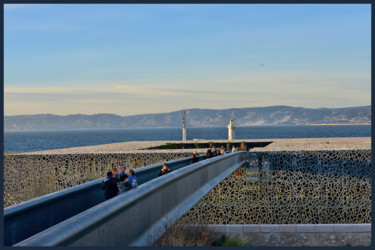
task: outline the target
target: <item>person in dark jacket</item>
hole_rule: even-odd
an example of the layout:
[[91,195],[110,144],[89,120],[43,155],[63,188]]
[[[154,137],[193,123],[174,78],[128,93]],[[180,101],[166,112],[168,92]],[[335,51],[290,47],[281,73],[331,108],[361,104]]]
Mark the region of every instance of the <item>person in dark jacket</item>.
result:
[[125,185],[125,181],[127,181],[128,177],[129,176],[125,173],[124,175],[123,173],[120,177],[118,182],[117,183],[119,190],[120,194],[125,192],[131,188],[126,187]]
[[113,177],[113,173],[111,172],[107,172],[107,177],[105,181],[104,180],[101,186],[101,189],[104,190],[104,196],[106,200],[107,200],[116,196],[117,196],[119,190],[117,184],[116,180]]
[[164,163],[162,168],[159,173],[159,176],[161,176],[170,172],[171,172],[168,167],[167,163]]
[[217,156],[221,155],[220,149],[216,149],[216,152]]
[[206,153],[205,158],[207,159],[212,157],[212,153],[210,149],[208,149]]
[[120,165],[118,168],[118,172],[114,177],[114,179],[118,182],[120,182],[120,179],[122,175],[125,175],[125,171],[124,166]]
[[195,150],[192,156],[192,163],[195,163],[199,161],[199,156]]
[[211,152],[212,157],[216,157],[217,156],[217,152],[215,148],[213,148]]

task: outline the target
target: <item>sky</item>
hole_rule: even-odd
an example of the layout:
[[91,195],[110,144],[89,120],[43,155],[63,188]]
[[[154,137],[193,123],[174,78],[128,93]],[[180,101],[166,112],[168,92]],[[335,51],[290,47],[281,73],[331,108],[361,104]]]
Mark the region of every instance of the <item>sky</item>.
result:
[[4,115],[54,114],[58,115],[110,113],[125,116],[138,114],[161,113],[193,108],[220,109],[283,105],[310,108],[336,108],[371,105],[371,4],[150,4],[4,4]]

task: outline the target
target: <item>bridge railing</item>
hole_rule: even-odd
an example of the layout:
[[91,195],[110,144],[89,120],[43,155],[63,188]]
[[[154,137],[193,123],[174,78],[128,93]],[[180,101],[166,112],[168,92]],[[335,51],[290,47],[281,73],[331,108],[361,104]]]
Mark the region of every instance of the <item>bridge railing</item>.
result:
[[208,192],[239,167],[249,158],[249,152],[235,152],[230,154],[216,157],[193,164],[147,182],[135,189],[104,202],[58,224],[15,245],[18,246],[62,246],[66,245],[79,246],[115,246],[138,245],[147,245],[157,239],[164,230],[166,225],[173,222],[179,218],[186,212]]
[[[46,195],[29,201],[5,208],[4,211],[4,245],[9,246],[13,245],[23,240],[44,230],[105,201],[103,193],[100,189],[101,183],[106,178],[101,178],[96,180],[63,190]],[[162,167],[163,162],[134,170],[139,184],[140,185],[154,178],[158,177],[158,173]],[[192,163],[192,159],[190,157],[182,159],[167,161],[169,167],[172,171],[186,166]],[[200,160],[205,158],[201,155]]]

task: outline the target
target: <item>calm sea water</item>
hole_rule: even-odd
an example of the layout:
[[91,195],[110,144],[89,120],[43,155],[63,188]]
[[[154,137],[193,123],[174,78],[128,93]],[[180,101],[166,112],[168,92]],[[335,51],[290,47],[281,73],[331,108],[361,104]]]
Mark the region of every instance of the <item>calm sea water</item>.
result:
[[[133,141],[182,140],[182,128],[154,128],[152,129],[125,129],[103,130],[83,130],[61,131],[15,132],[4,132],[4,152],[27,152],[54,149],[104,144],[120,142]],[[371,137],[371,125],[327,125],[325,126],[264,126],[236,127],[235,134],[235,139],[265,139],[288,138],[313,138],[336,137]],[[187,128],[187,140],[198,139],[210,139],[212,140],[228,138],[228,129],[225,127],[217,127],[215,128]]]

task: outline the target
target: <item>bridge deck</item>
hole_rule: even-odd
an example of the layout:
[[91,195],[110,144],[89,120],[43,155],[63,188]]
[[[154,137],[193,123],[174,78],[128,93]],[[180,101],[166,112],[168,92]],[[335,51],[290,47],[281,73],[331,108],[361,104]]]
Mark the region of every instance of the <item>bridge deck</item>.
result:
[[[107,246],[147,245],[157,239],[164,230],[167,224],[172,223],[182,216],[208,192],[239,167],[248,159],[249,153],[242,151],[208,159],[177,170],[153,180],[127,192],[126,194],[118,196],[89,209],[15,245],[16,246]],[[124,230],[124,225],[131,225],[131,230]]]
[[[100,189],[101,184],[104,178],[102,178],[70,188],[43,196],[14,206],[8,207],[4,209],[4,223],[5,245],[9,246],[17,243],[27,238],[59,223],[65,220],[105,201],[103,193]],[[158,177],[158,173],[162,167],[162,163],[160,163],[134,170],[135,171],[138,183],[140,185]],[[177,160],[169,161],[169,168],[174,171],[193,163],[191,158],[185,158]],[[201,155],[200,160],[205,159]]]

